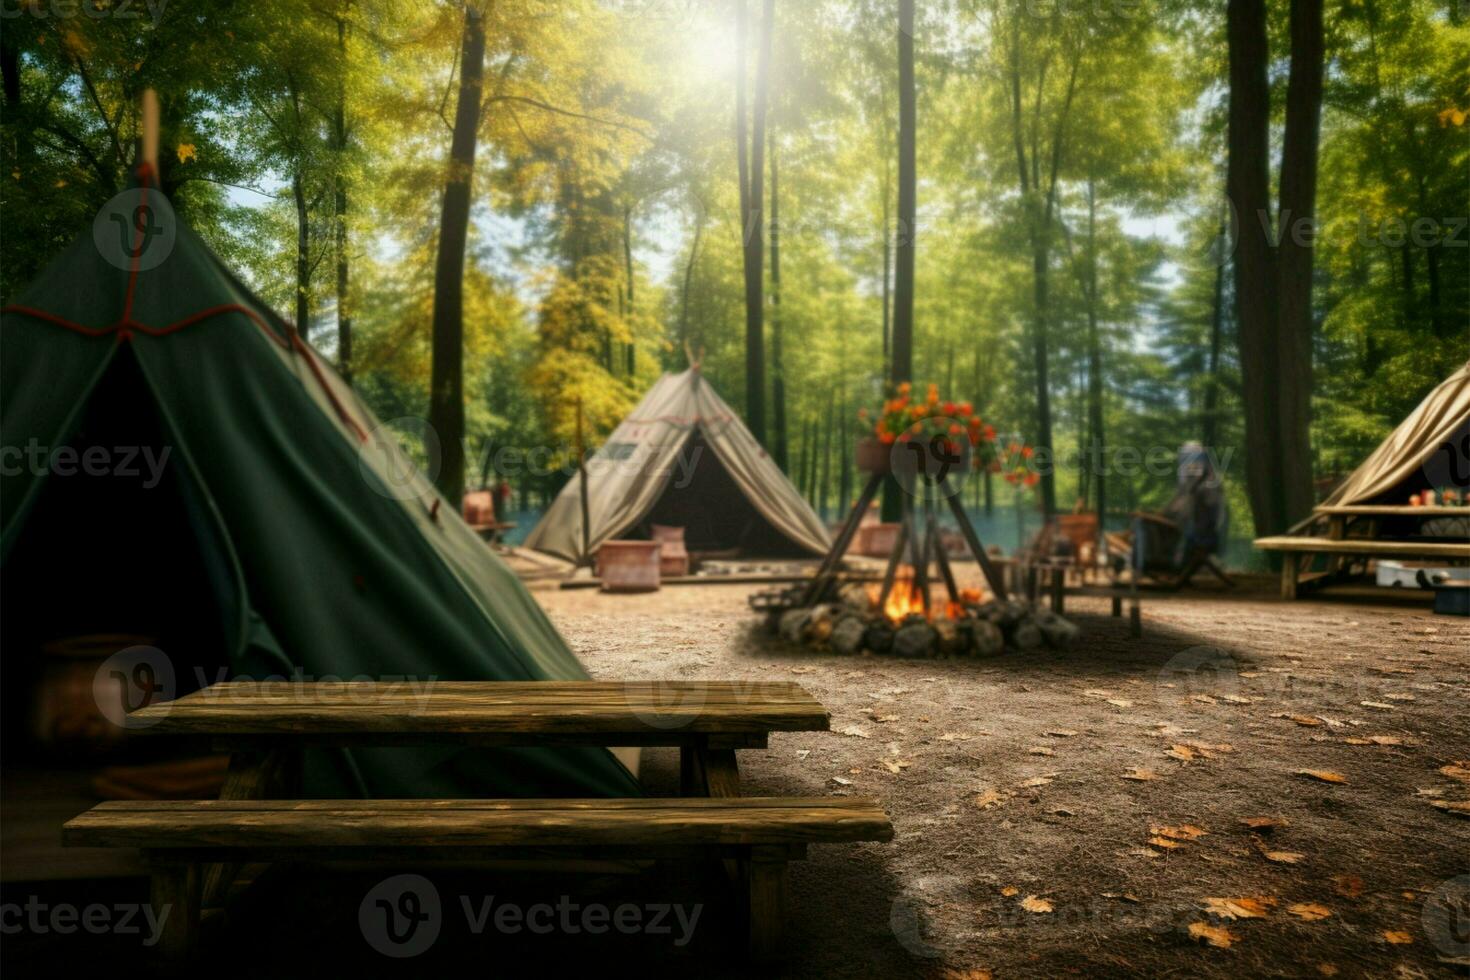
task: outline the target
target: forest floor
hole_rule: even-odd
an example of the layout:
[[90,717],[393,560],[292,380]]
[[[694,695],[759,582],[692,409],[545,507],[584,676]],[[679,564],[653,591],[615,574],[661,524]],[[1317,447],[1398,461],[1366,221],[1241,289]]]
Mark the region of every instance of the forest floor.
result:
[[[769,750],[741,752],[743,783],[749,795],[865,795],[883,802],[897,835],[891,844],[813,847],[809,860],[791,865],[788,971],[795,976],[1237,976],[1443,976],[1470,974],[1470,876],[1470,844],[1470,822],[1432,804],[1470,798],[1470,624],[1385,595],[1280,602],[1273,581],[1258,579],[1230,593],[1206,590],[1144,597],[1143,639],[1134,641],[1102,600],[1069,600],[1068,614],[1086,630],[1076,649],[979,660],[918,661],[822,654],[770,637],[746,603],[750,586],[688,586],[635,597],[536,586],[537,595],[595,677],[608,678],[791,679],[803,685],[832,712],[832,732],[772,735]],[[643,772],[651,792],[678,791],[674,751],[649,750]]]

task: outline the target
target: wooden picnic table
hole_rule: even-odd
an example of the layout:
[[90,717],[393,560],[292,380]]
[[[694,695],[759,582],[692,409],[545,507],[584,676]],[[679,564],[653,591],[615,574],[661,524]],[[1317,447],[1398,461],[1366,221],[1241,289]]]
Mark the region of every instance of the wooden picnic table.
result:
[[207,687],[175,700],[139,709],[130,719],[136,731],[153,736],[203,736],[233,756],[222,799],[260,798],[270,777],[292,767],[300,748],[325,745],[350,747],[452,744],[474,747],[569,745],[680,747],[681,781],[685,794],[739,796],[735,749],[765,747],[770,732],[827,731],[831,716],[808,692],[793,682],[672,681],[471,682],[449,681],[282,681],[231,681]]

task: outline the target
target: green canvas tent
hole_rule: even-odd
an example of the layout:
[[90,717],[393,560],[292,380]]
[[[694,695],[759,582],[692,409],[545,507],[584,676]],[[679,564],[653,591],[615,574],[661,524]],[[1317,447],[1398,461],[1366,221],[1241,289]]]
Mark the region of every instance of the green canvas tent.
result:
[[[0,436],[6,455],[0,492],[0,568],[7,590],[5,699],[24,701],[24,650],[60,634],[139,630],[155,634],[182,693],[223,676],[508,681],[586,679],[587,674],[526,589],[416,470],[348,385],[232,274],[154,191],[142,190],[145,212],[122,201],[121,222],[103,220],[60,255],[0,318]],[[637,795],[636,756],[618,749],[570,748],[514,750],[410,749],[320,750],[306,759],[306,790],[319,796],[434,797]],[[139,229],[123,261],[106,239],[115,228]]]

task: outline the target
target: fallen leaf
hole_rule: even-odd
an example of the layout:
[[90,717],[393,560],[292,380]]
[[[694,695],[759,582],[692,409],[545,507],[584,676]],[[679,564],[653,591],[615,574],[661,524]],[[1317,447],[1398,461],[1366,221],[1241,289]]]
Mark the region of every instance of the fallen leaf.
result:
[[1111,692],[1103,689],[1089,689],[1082,692],[1086,696],[1107,698],[1111,696]]
[[902,770],[911,766],[912,762],[901,760],[883,760],[882,765],[891,773],[896,775],[901,773]]
[[1079,734],[1077,731],[1068,729],[1055,729],[1044,732],[1045,735],[1053,737],[1064,738],[1073,737]]
[[1180,744],[1172,746],[1165,753],[1166,755],[1184,761],[1192,761],[1198,757],[1198,753],[1188,745]]
[[1007,897],[1012,897],[1018,894],[1018,888],[1011,886],[1006,886],[1001,891],[1002,896]]
[[942,741],[967,741],[973,739],[975,736],[971,734],[954,732],[946,732],[939,736]]
[[1021,785],[1025,787],[1038,787],[1047,785],[1053,780],[1054,776],[1037,776],[1024,781]]
[[1054,910],[1052,903],[1045,899],[1039,898],[1034,895],[1028,895],[1020,904],[1022,908],[1029,912],[1040,914],[1052,913]]
[[848,726],[839,730],[839,734],[866,739],[872,737],[867,731],[857,726]]
[[1054,756],[1055,752],[1051,748],[1043,747],[1035,747],[1028,749],[1028,754],[1038,756],[1045,756],[1047,757]]
[[1288,822],[1284,818],[1264,817],[1241,818],[1240,823],[1244,825],[1249,829],[1262,832],[1270,832],[1280,827],[1288,826]]
[[1358,898],[1365,890],[1365,884],[1359,876],[1351,874],[1337,875],[1332,878],[1335,893],[1345,898]]
[[1261,852],[1267,860],[1278,863],[1296,864],[1306,856],[1298,852],[1276,851],[1264,850]]
[[852,781],[848,779],[839,776],[835,776],[831,779],[840,786],[848,786],[852,785]]
[[1188,932],[1191,938],[1203,942],[1212,947],[1225,949],[1229,947],[1240,938],[1225,928],[1213,926],[1203,922],[1196,922],[1189,925]]
[[1413,944],[1413,937],[1409,932],[1405,931],[1384,930],[1382,934],[1385,941],[1391,944],[1400,945]]
[[1149,838],[1148,843],[1156,847],[1167,849],[1176,849],[1184,846],[1181,842],[1158,836]]
[[1215,698],[1207,694],[1202,693],[1193,695],[1191,700],[1198,703],[1209,704],[1213,704],[1217,703]]
[[1253,700],[1249,697],[1227,694],[1222,694],[1219,699],[1232,704],[1251,704]]
[[1324,724],[1323,720],[1314,716],[1293,715],[1288,718],[1298,725],[1305,727],[1318,727]]
[[1134,768],[1124,773],[1121,778],[1133,781],[1150,781],[1158,779],[1158,775],[1151,770],[1144,768]]
[[1454,801],[1432,800],[1432,805],[1436,808],[1454,815],[1466,818],[1470,818],[1470,801]]
[[1269,907],[1276,905],[1276,899],[1267,897],[1249,898],[1206,897],[1201,900],[1205,903],[1205,911],[1213,916],[1231,920],[1253,918],[1267,918]]
[[1203,828],[1186,824],[1178,827],[1162,825],[1150,825],[1150,834],[1167,837],[1174,840],[1188,841],[1207,834]]
[[1306,776],[1323,782],[1335,784],[1342,784],[1347,782],[1346,777],[1339,773],[1327,770],[1320,770],[1302,769],[1296,771],[1296,774]]
[[872,715],[872,720],[876,723],[884,724],[885,723],[891,723],[899,720],[899,716],[895,715]]
[[1133,702],[1127,699],[1119,698],[1108,698],[1105,702],[1119,708],[1128,708],[1133,706]]
[[1463,782],[1470,782],[1470,769],[1459,763],[1443,766],[1438,770],[1441,774],[1458,781]]
[[1317,970],[1320,975],[1330,977],[1338,975],[1339,969],[1333,964],[1324,962],[1317,965]]
[[1397,736],[1381,735],[1368,736],[1368,740],[1374,744],[1380,745],[1395,746],[1403,744],[1403,739]]
[[993,980],[991,971],[987,969],[976,969],[962,970],[954,968],[946,968],[941,975],[942,980]]
[[1393,705],[1374,701],[1361,701],[1360,705],[1378,710],[1389,711],[1395,710]]
[[1383,696],[1389,700],[1410,702],[1416,700],[1416,696],[1409,693],[1387,693]]
[[973,801],[976,806],[983,810],[992,809],[1005,803],[1005,797],[991,787],[976,795]]
[[1318,903],[1295,903],[1287,906],[1287,912],[1305,921],[1316,921],[1327,918],[1332,914],[1330,909]]

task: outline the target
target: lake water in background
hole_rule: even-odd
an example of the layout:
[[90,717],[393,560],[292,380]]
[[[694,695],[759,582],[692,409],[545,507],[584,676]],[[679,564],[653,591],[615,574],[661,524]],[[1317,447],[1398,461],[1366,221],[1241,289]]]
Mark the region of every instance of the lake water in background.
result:
[[[967,512],[985,546],[999,545],[1007,554],[1015,552],[1020,545],[1035,535],[1040,523],[1039,516],[1034,512],[1026,513],[1023,518],[1013,507],[997,507],[991,515],[985,515],[982,508],[967,508]],[[1247,571],[1268,571],[1270,566],[1266,556],[1252,548],[1250,536],[1232,534],[1227,543],[1223,561],[1228,569]],[[515,523],[516,527],[505,535],[506,542],[517,546],[524,541],[543,513],[539,508],[509,511],[502,519]],[[1120,518],[1108,521],[1108,530],[1124,530],[1127,522]],[[831,508],[823,517],[829,525],[841,521],[842,517]]]

